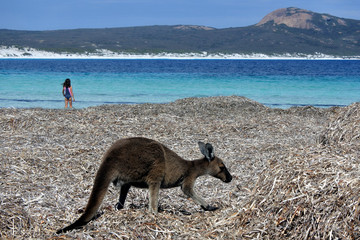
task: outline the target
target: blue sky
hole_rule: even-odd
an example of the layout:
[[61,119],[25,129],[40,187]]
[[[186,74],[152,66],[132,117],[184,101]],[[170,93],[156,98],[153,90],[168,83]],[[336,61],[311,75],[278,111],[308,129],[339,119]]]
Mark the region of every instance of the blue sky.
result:
[[93,0],[0,0],[0,29],[35,30],[51,30],[85,28],[123,27],[132,26],[167,25],[201,25],[220,28],[249,26],[258,22],[268,13],[279,8],[292,7],[297,7],[321,13],[327,13],[335,16],[360,20],[360,0],[206,0]]

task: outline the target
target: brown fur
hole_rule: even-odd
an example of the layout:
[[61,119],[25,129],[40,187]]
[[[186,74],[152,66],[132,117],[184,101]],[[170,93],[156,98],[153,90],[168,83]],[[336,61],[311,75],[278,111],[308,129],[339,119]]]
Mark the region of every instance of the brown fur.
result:
[[131,186],[143,188],[149,188],[149,210],[157,214],[158,206],[158,197],[160,188],[170,188],[180,186],[185,194],[190,197],[205,210],[211,211],[218,209],[207,204],[202,198],[195,194],[193,187],[197,177],[208,174],[217,178],[225,182],[230,182],[232,177],[226,168],[222,160],[214,155],[213,147],[209,143],[205,144],[199,141],[199,146],[201,151],[205,157],[201,159],[190,161],[185,160],[164,145],[154,140],[143,138],[129,138],[116,141],[105,154],[102,162],[95,178],[93,189],[84,212],[80,218],[72,224],[64,228],[57,231],[57,233],[61,233],[84,226],[96,216],[96,213],[102,202],[109,186],[111,182],[121,187],[119,201],[116,205],[117,209],[122,209],[128,192]]

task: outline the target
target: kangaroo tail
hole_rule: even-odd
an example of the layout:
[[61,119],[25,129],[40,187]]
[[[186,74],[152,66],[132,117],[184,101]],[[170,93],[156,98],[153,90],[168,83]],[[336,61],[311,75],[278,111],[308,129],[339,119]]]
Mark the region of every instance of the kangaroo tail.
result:
[[111,175],[104,165],[103,163],[99,169],[96,175],[93,188],[91,194],[84,212],[80,217],[80,218],[73,223],[66,227],[57,231],[57,234],[66,232],[71,230],[80,228],[85,225],[93,219],[97,217],[96,213],[100,206],[104,198],[108,188],[110,184],[113,180]]

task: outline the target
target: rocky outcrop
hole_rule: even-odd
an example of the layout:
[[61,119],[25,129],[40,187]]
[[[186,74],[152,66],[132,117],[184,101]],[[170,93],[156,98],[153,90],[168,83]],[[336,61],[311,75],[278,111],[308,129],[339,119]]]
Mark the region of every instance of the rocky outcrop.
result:
[[256,26],[260,26],[273,21],[273,24],[278,25],[283,24],[289,27],[303,29],[310,29],[318,31],[321,31],[324,26],[337,26],[339,25],[346,26],[346,20],[339,18],[326,14],[322,14],[316,13],[306,10],[292,7],[288,8],[284,8],[276,10],[270,13],[263,18]]

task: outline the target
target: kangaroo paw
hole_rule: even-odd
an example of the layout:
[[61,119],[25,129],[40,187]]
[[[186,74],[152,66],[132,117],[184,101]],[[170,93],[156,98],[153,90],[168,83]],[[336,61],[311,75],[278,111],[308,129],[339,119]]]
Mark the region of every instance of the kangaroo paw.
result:
[[205,207],[203,206],[201,206],[203,210],[208,211],[214,211],[218,209],[218,207],[214,207],[209,205]]
[[189,212],[185,210],[180,210],[180,212],[184,215],[192,215],[191,212]]
[[118,210],[120,210],[124,208],[123,204],[122,204],[119,202],[115,204],[115,208]]

